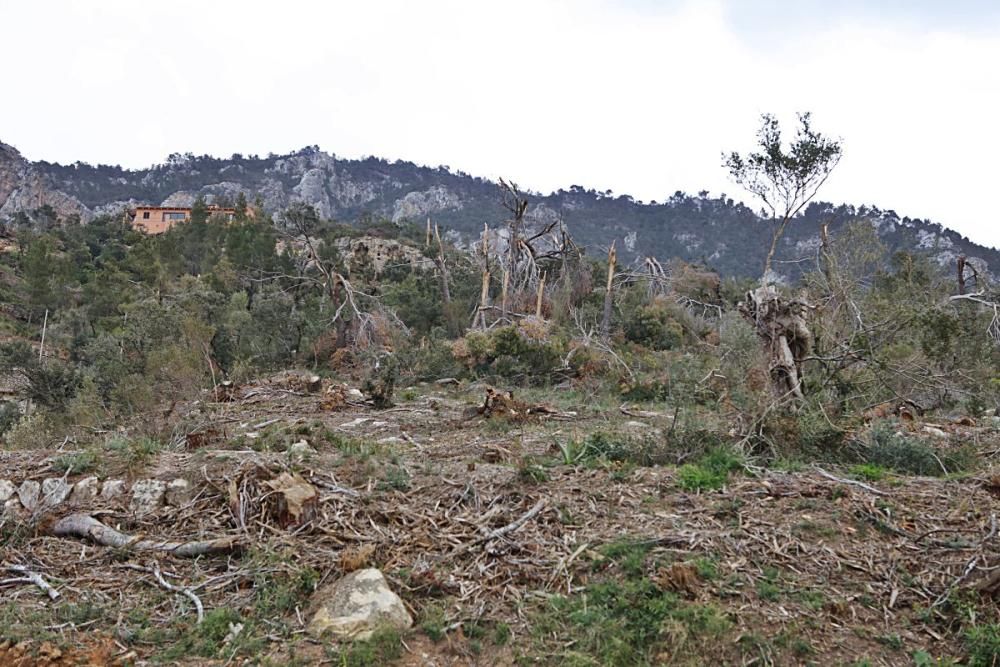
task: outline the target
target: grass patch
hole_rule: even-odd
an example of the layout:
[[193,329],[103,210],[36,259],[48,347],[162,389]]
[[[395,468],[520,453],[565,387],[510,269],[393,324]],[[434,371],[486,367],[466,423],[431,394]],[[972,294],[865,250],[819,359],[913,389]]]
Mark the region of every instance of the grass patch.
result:
[[1000,624],[983,624],[981,625],[973,625],[966,630],[964,636],[964,641],[968,655],[968,667],[991,667],[1000,664]]
[[161,442],[151,438],[143,437],[131,440],[119,437],[114,437],[105,444],[106,449],[122,459],[131,467],[144,464],[164,448]]
[[536,634],[548,638],[557,638],[553,664],[568,665],[587,665],[634,666],[662,664],[664,650],[673,655],[682,655],[693,640],[720,636],[730,626],[728,621],[715,607],[686,603],[672,593],[663,592],[648,579],[629,579],[622,582],[606,581],[588,586],[584,592],[570,597],[554,597],[534,623]]
[[363,641],[355,641],[346,646],[331,647],[326,651],[333,664],[343,667],[378,667],[388,664],[402,657],[403,653],[403,644],[399,632],[391,628],[383,628],[375,632],[370,639]]
[[[202,623],[198,625],[192,625],[188,631],[181,633],[173,643],[163,649],[160,657],[167,661],[174,660],[189,656],[194,656],[210,658],[219,656],[232,627],[241,622],[241,618],[238,612],[231,609],[221,608],[212,610],[206,612]],[[238,636],[245,636],[246,628]]]
[[758,597],[762,600],[769,601],[776,601],[782,593],[782,589],[778,583],[779,574],[777,569],[770,567],[766,567],[763,571],[763,576],[756,581],[756,589]]
[[[728,619],[716,607],[687,602],[673,593],[662,590],[645,575],[646,560],[653,546],[653,541],[622,540],[601,547],[599,565],[611,560],[612,567],[605,569],[605,573],[621,575],[592,583],[581,592],[570,596],[553,596],[532,614],[532,624],[536,651],[534,656],[520,655],[523,664],[583,665],[638,666],[657,664],[676,664],[677,659],[698,654],[694,649],[695,643],[722,636],[730,626]],[[707,560],[703,567],[710,569]]]
[[853,465],[850,470],[851,475],[858,479],[869,481],[880,481],[886,476],[887,472],[884,468],[879,465],[870,463]]
[[743,468],[743,461],[736,453],[729,449],[720,447],[710,451],[697,463],[683,465],[678,469],[677,478],[678,485],[684,490],[693,491],[709,490],[722,488],[728,480],[730,473]]
[[530,485],[537,485],[549,481],[549,475],[545,467],[539,463],[532,457],[525,457],[520,462],[517,472],[518,478],[522,483]]
[[93,451],[89,450],[82,451],[64,454],[54,459],[51,465],[53,471],[58,473],[69,474],[77,474],[90,472],[96,469],[98,465],[99,459],[98,455]]
[[419,625],[421,629],[432,641],[438,642],[445,638],[447,624],[445,612],[440,606],[432,604],[426,607],[422,612]]

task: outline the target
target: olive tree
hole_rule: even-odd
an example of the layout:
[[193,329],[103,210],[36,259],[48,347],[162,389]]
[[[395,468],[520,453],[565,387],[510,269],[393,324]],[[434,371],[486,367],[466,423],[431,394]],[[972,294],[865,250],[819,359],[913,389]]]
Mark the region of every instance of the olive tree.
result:
[[827,137],[812,128],[811,113],[798,113],[799,126],[793,139],[786,147],[779,122],[773,115],[763,114],[757,136],[758,150],[745,155],[735,152],[723,155],[724,164],[734,181],[759,199],[775,224],[770,248],[765,261],[762,284],[768,281],[772,262],[779,240],[788,224],[815,196],[838,163],[842,155],[842,147],[839,141]]
[[746,294],[745,300],[739,304],[739,310],[754,327],[768,355],[772,390],[779,404],[803,399],[803,363],[810,356],[814,337],[805,318],[812,307],[804,297],[787,298],[774,287],[771,280],[771,265],[779,240],[788,224],[817,193],[839,161],[842,151],[840,143],[821,134],[812,127],[810,114],[803,113],[798,116],[799,126],[795,135],[787,145],[783,140],[779,122],[773,115],[764,114],[757,135],[758,151],[744,155],[734,152],[724,156],[724,163],[735,181],[762,201],[775,225],[769,251],[766,258],[760,286]]

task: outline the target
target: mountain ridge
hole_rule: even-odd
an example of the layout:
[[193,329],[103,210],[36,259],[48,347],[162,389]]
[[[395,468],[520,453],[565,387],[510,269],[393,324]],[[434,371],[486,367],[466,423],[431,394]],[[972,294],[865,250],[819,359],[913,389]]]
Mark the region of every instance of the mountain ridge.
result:
[[[0,221],[38,217],[38,211],[84,222],[139,204],[188,205],[199,195],[216,204],[232,202],[242,193],[251,201],[258,197],[266,211],[277,214],[297,201],[314,206],[321,217],[351,222],[365,216],[384,217],[398,223],[421,222],[429,216],[449,231],[449,239],[462,246],[478,236],[485,222],[494,226],[505,218],[495,182],[444,167],[429,167],[402,160],[390,162],[381,158],[342,159],[313,145],[284,155],[216,157],[174,153],[164,162],[142,170],[78,162],[68,165],[25,159],[13,146],[0,142]],[[616,242],[622,259],[628,263],[649,255],[703,262],[728,275],[756,276],[761,269],[772,226],[745,205],[723,195],[712,198],[704,191],[694,196],[678,191],[663,202],[643,202],[630,197],[573,186],[546,194],[529,191],[529,224],[541,224],[561,217],[577,241],[596,250]],[[992,274],[1000,269],[1000,253],[929,220],[899,216],[895,211],[866,206],[812,202],[783,237],[777,257],[787,279],[802,273],[798,265],[814,255],[821,225],[827,224],[832,234],[853,220],[869,221],[889,250],[926,251],[939,265],[953,264],[960,254]]]

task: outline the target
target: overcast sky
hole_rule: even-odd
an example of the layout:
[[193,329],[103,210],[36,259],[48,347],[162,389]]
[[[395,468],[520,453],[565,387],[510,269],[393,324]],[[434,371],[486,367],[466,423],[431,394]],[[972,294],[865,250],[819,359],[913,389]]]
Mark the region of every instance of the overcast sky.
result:
[[371,155],[450,167],[484,177],[511,177],[527,188],[546,191],[575,184],[661,201],[678,189],[742,196],[721,167],[721,151],[751,148],[760,112],[773,112],[791,126],[796,111],[811,110],[817,129],[844,138],[845,157],[819,198],[894,209],[901,215],[933,219],[982,243],[1000,246],[997,157],[1000,143],[1000,1],[731,0],[727,1],[585,0],[274,2],[0,0],[2,88],[0,138],[34,161],[113,163],[135,168],[156,164],[175,151],[219,155],[283,152],[314,144],[345,158]]

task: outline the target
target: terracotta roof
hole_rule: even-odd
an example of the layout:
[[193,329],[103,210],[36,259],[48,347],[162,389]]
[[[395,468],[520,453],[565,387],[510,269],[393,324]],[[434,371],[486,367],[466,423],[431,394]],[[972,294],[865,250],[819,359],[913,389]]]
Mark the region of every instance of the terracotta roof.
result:
[[[177,211],[191,211],[193,207],[185,207],[179,206],[173,207],[138,205],[135,206],[135,210]],[[225,208],[212,205],[207,205],[206,210],[214,212],[236,212],[236,208]]]

